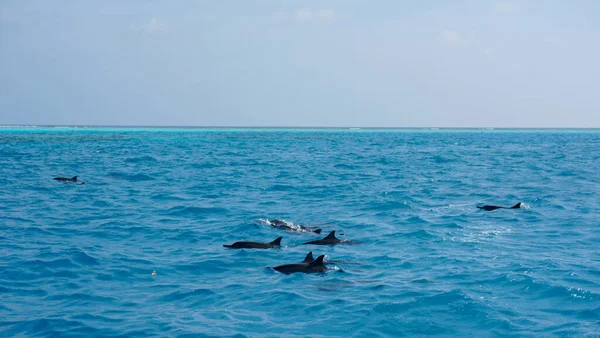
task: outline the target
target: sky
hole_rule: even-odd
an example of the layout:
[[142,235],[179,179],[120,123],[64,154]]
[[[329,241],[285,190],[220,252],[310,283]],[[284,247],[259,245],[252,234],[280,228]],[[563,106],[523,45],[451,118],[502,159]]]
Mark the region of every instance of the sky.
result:
[[425,1],[401,0],[265,0],[247,1],[55,0],[0,0],[0,124],[30,125],[249,126],[376,127],[444,127],[583,128],[600,127],[600,0]]

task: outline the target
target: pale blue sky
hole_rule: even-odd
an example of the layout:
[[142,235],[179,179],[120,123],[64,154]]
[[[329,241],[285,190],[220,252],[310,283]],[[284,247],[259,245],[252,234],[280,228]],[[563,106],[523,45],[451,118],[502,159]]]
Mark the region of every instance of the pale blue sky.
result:
[[70,0],[58,1],[0,0],[0,124],[263,126],[496,127],[600,127],[600,0],[557,1],[406,1],[300,0],[214,1]]

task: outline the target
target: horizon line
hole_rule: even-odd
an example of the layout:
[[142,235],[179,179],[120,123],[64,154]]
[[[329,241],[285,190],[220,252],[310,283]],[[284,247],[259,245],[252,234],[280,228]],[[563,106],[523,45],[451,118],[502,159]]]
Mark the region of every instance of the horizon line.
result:
[[171,125],[117,125],[71,124],[59,124],[55,125],[47,124],[0,124],[0,127],[61,127],[84,128],[171,128],[194,129],[434,129],[446,129],[479,130],[483,129],[504,130],[600,130],[600,127],[495,127],[491,126],[473,127],[438,127],[434,126],[406,127],[394,126],[390,127],[374,126],[284,126],[227,126],[223,125],[207,126],[195,125],[191,126]]

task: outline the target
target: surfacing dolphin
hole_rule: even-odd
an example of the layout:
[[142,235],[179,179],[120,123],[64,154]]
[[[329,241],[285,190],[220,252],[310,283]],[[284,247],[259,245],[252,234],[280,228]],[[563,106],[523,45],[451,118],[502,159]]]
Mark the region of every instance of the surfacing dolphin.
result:
[[275,219],[270,220],[268,219],[259,219],[257,221],[271,226],[277,228],[290,231],[303,232],[310,232],[320,234],[323,229],[312,229],[300,224],[297,224],[283,220]]
[[[347,262],[336,260],[329,260],[323,263],[326,264],[330,264],[328,265],[339,264],[360,265],[363,265],[360,263],[351,262]],[[314,259],[312,252],[313,251],[309,252],[305,258],[302,263],[309,263],[315,260]]]
[[[298,272],[305,273],[315,273],[327,271],[328,269],[323,262],[324,256],[323,254],[316,259],[310,262],[306,262],[294,264],[287,264],[275,267],[273,269],[279,272],[286,274],[290,274]],[[312,256],[312,253],[309,255]]]
[[77,176],[75,176],[71,178],[61,177],[56,177],[52,179],[54,180],[66,182],[77,182]]
[[310,241],[303,243],[303,245],[309,244],[320,245],[331,245],[338,244],[342,242],[341,240],[335,237],[335,230],[331,232],[324,238],[323,239]]
[[56,177],[52,179],[55,180],[68,183],[77,183],[79,182],[80,186],[81,185],[86,183],[83,181],[78,181],[77,177],[78,176],[75,176],[71,178],[61,177]]
[[224,247],[236,249],[259,249],[278,248],[282,245],[281,244],[282,237],[279,237],[273,241],[269,243],[254,242],[242,241],[236,242],[231,245],[223,245]]
[[520,202],[515,205],[511,207],[496,206],[492,205],[477,206],[478,209],[482,209],[488,211],[492,211],[498,209],[518,209],[520,208],[522,203]]
[[312,252],[313,251],[309,252],[305,258],[302,263],[309,263],[315,260],[313,256]]

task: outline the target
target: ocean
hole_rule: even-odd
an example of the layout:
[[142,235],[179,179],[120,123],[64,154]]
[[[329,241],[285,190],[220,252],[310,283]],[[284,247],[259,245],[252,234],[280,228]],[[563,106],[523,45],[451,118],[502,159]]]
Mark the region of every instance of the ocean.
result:
[[[0,337],[299,337],[494,336],[551,336],[600,337],[600,134],[597,130],[406,130],[332,129],[38,128],[0,127]],[[301,262],[309,251],[337,262],[327,273],[284,275],[269,268],[283,264]],[[282,247],[264,250],[229,249],[222,246],[239,240],[269,242],[282,235]],[[324,230],[322,234],[292,232],[268,226],[265,219],[280,219]],[[322,238],[333,229],[344,243],[333,246],[301,245],[307,241]],[[510,206],[522,201],[522,209],[479,210],[475,207],[487,204]],[[55,176],[75,177],[86,184],[71,184],[54,181]]]

